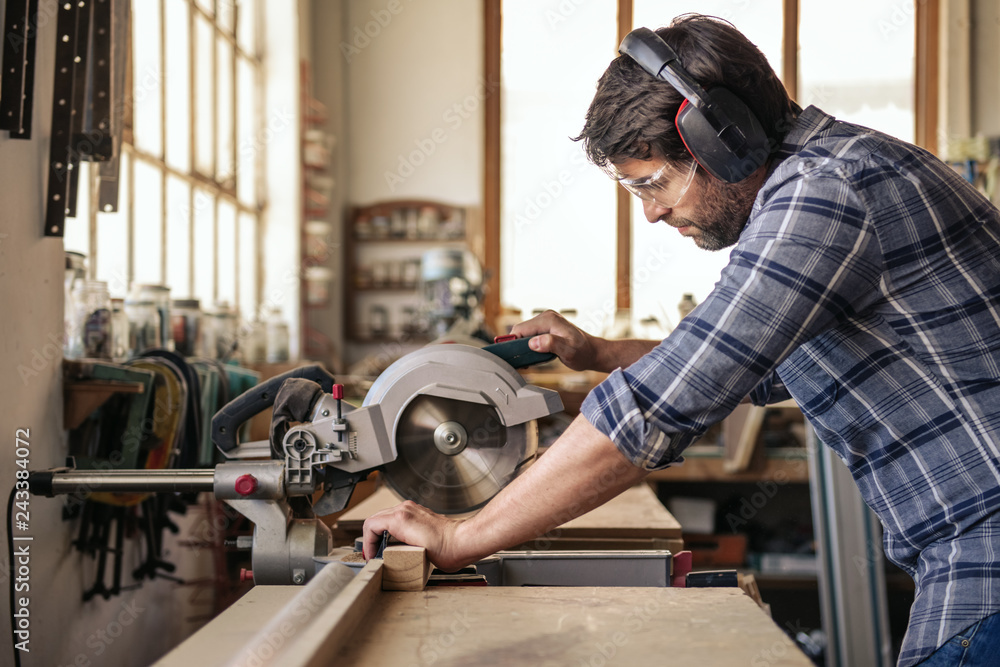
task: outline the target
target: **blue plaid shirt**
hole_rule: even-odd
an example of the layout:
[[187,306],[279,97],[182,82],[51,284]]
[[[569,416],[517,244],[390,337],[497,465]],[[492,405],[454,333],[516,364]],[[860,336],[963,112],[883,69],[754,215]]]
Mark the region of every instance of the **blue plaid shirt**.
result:
[[749,395],[758,406],[793,397],[819,435],[846,462],[866,501],[882,520],[886,555],[915,579],[916,595],[898,664],[914,665],[963,629],[1000,608],[1000,438],[1000,212],[964,180],[928,152],[871,130],[842,122],[811,106],[800,114],[757,197],[749,220],[713,292],[659,346],[628,368],[615,370],[584,402],[581,412],[635,464],[651,471],[678,462],[684,449]]

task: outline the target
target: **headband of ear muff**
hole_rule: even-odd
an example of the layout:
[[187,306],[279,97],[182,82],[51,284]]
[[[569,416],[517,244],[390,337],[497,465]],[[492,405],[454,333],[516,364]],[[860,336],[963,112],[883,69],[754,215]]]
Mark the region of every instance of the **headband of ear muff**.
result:
[[745,103],[729,90],[720,86],[706,90],[699,85],[682,66],[676,53],[659,35],[647,28],[638,28],[627,34],[620,47],[619,52],[630,57],[651,75],[667,82],[686,98],[676,115],[675,124],[684,145],[700,166],[717,179],[734,184],[744,179],[765,163],[769,154],[767,137],[758,119]]

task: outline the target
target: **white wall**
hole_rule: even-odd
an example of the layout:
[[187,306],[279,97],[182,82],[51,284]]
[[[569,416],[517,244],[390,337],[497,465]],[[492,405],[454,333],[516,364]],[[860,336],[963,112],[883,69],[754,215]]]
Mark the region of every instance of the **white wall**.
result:
[[461,205],[481,205],[483,150],[483,22],[481,2],[445,0],[355,0],[346,4],[347,12],[341,34],[341,56],[346,64],[347,150],[350,204],[363,205],[379,200],[407,198],[433,199]]
[[[55,20],[45,12],[55,3],[42,3],[37,54],[32,140],[9,140],[6,132],[0,133],[0,306],[0,470],[0,494],[5,502],[15,479],[15,434],[18,429],[29,429],[30,468],[34,469],[63,465],[66,453],[62,416],[61,339],[63,328],[63,240],[42,236],[51,108]],[[96,577],[94,560],[77,552],[69,544],[77,523],[61,520],[62,500],[31,497],[28,530],[17,534],[31,536],[28,582],[30,589],[17,595],[29,597],[30,653],[22,654],[22,665],[45,667],[57,665],[146,665],[183,638],[191,611],[184,602],[193,592],[160,580],[106,601],[99,598],[82,604],[81,595]],[[0,522],[4,546],[0,560],[0,665],[13,664],[9,628],[7,559],[5,522]],[[167,546],[168,559],[182,564],[184,574],[191,574],[190,566],[204,561],[206,555],[178,549],[173,538]],[[130,553],[125,572],[130,573],[136,562]]]

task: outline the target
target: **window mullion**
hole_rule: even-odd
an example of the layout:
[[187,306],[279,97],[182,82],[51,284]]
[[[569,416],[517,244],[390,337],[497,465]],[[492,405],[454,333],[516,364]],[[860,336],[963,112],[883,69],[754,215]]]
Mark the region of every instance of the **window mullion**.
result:
[[[188,107],[189,119],[189,153],[190,157],[189,172],[194,173],[197,158],[196,149],[197,132],[196,113],[196,107],[197,85],[196,81],[197,45],[195,13],[196,13],[195,0],[188,0],[189,70],[189,103]],[[195,226],[194,213],[195,191],[194,183],[190,183],[188,194],[188,252],[190,259],[188,267],[188,282],[190,286],[191,296],[195,296]]]
[[[160,111],[161,157],[166,163],[167,143],[167,77],[173,73],[168,70],[166,63],[166,0],[160,0],[160,71],[164,74],[159,77],[160,95]],[[167,285],[167,241],[168,237],[167,230],[169,225],[167,208],[167,171],[160,169],[161,185],[161,196],[160,200],[161,212],[161,232],[160,265],[161,270],[160,283]]]
[[[616,280],[615,291],[616,309],[620,311],[631,309],[631,259],[632,255],[631,214],[631,202],[629,194],[622,188],[616,186]],[[633,28],[633,0],[618,0],[618,28],[617,41],[614,47],[617,54],[617,47]]]
[[783,28],[782,51],[782,77],[785,88],[789,97],[794,100],[797,98],[798,80],[799,8],[798,0],[783,0]]

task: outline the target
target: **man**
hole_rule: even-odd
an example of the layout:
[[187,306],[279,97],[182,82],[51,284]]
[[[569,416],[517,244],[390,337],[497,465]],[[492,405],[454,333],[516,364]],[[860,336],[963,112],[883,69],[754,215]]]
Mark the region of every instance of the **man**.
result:
[[671,84],[653,77],[626,55],[614,60],[601,79],[581,137],[589,158],[643,198],[647,220],[666,223],[707,250],[736,246],[713,292],[662,342],[602,340],[584,333],[550,312],[514,327],[536,350],[555,352],[569,367],[611,372],[584,402],[581,415],[543,457],[472,518],[463,522],[437,516],[410,502],[369,518],[364,529],[368,555],[384,528],[405,542],[427,546],[435,564],[449,569],[532,538],[604,502],[654,470],[678,462],[684,449],[747,397],[758,405],[794,397],[822,441],[844,459],[867,502],[883,522],[886,555],[916,580],[916,594],[898,664],[913,665],[935,654],[930,664],[959,664],[951,650],[967,657],[1000,641],[1000,480],[1000,212],[944,164],[925,151],[876,132],[837,121],[812,106],[802,111],[790,101],[762,54],[728,23],[690,15],[657,32],[677,53],[684,68],[704,89],[725,86],[749,106],[765,130],[772,151],[762,165],[736,184],[722,183],[693,162],[674,125],[683,97]]

